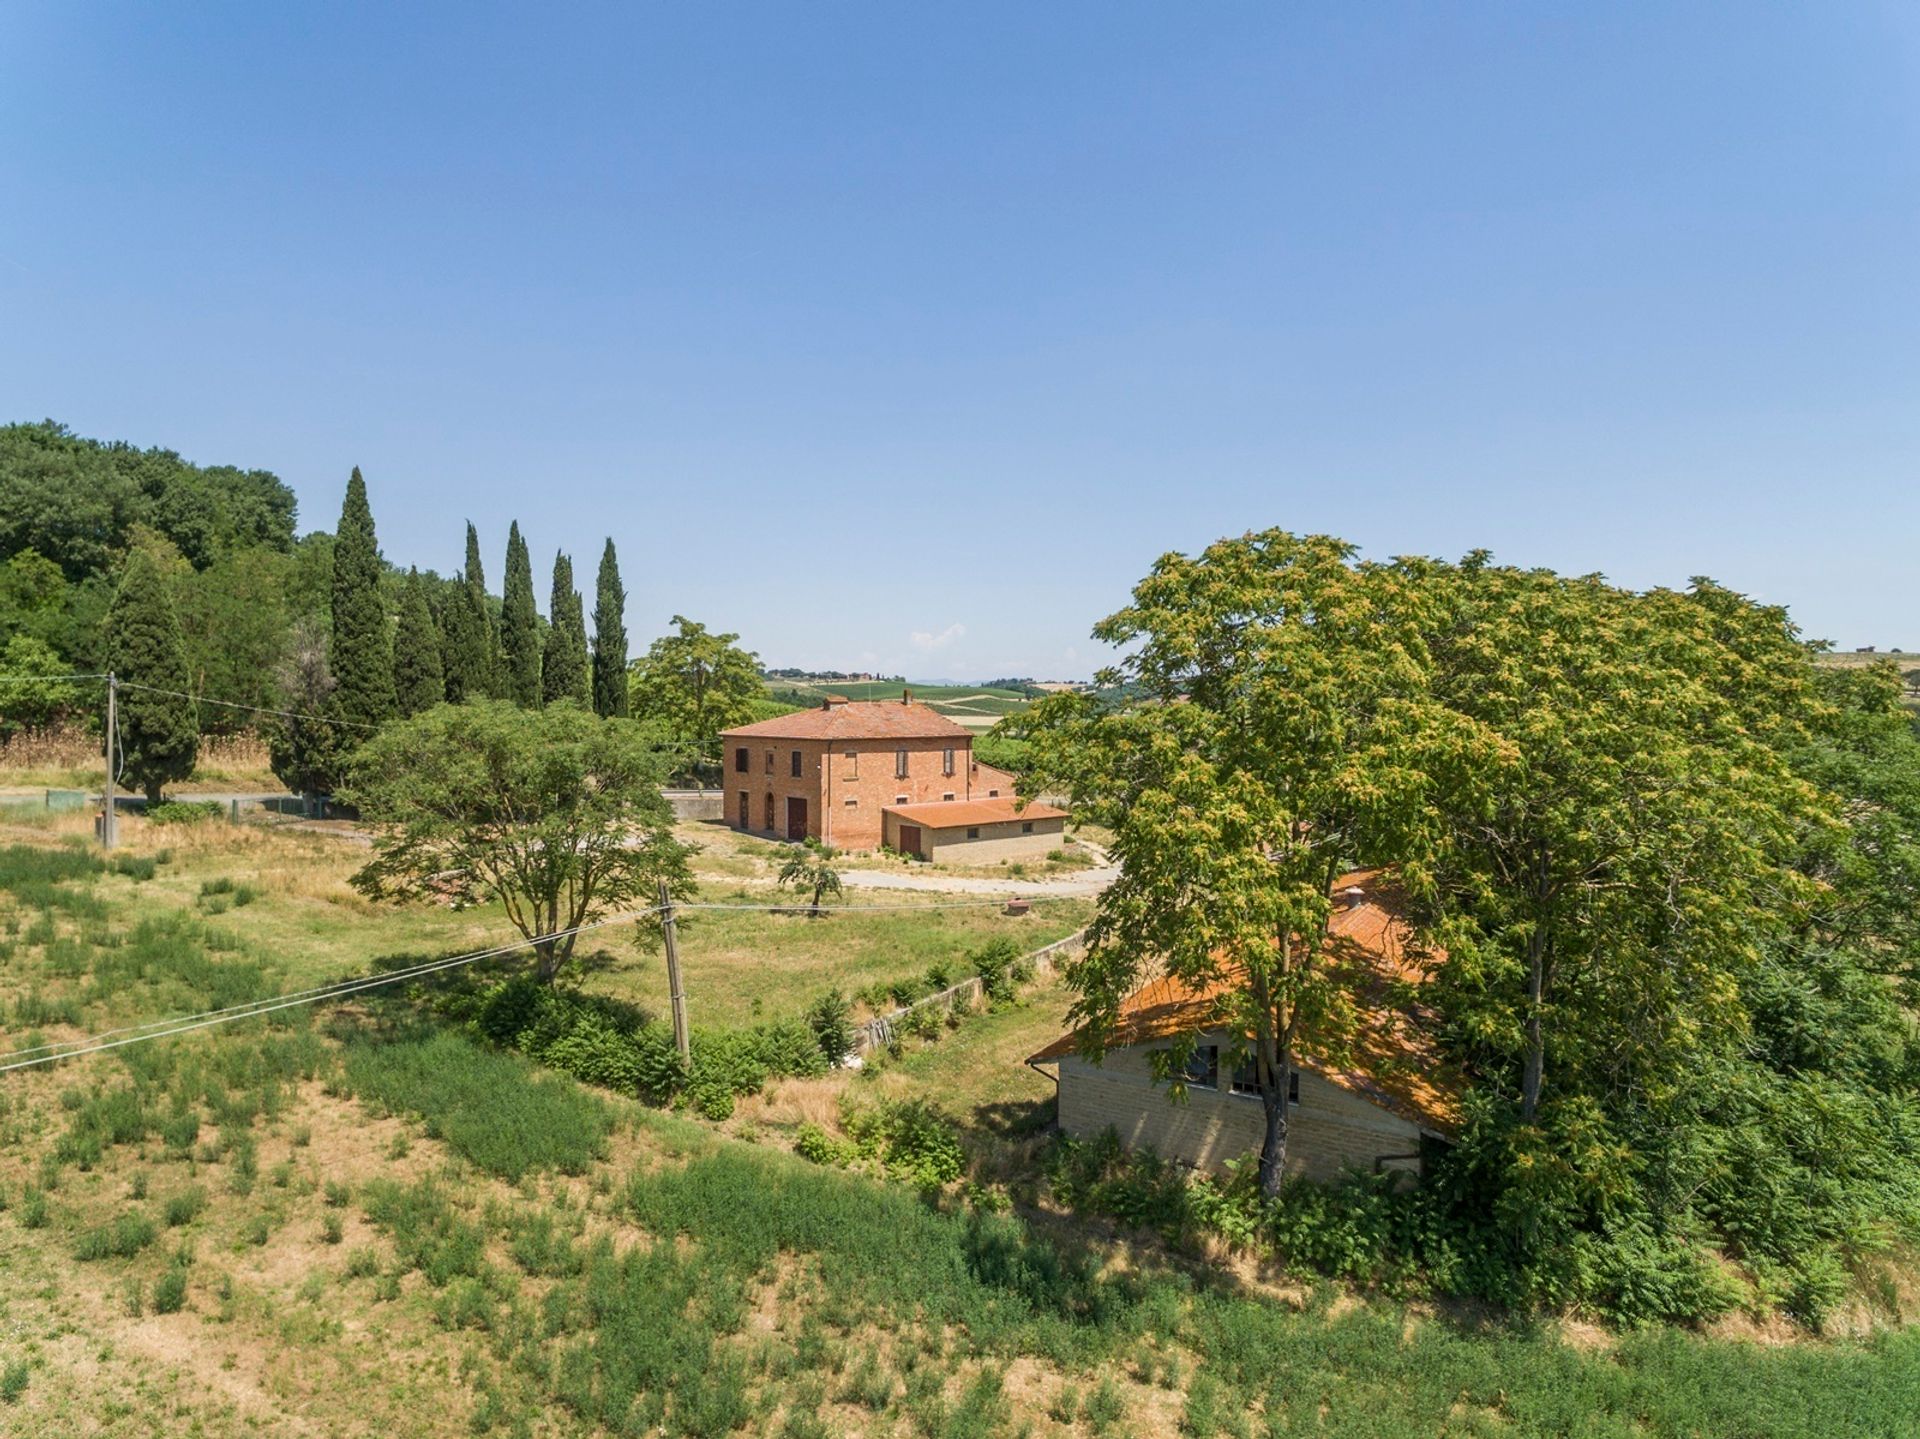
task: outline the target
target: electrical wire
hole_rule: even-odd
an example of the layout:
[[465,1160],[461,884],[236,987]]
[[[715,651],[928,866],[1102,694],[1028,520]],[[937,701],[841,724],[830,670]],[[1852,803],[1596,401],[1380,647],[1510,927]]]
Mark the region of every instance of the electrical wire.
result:
[[31,683],[78,682],[106,679],[107,674],[96,674],[24,675],[0,675],[0,683]]
[[[308,989],[216,1009],[104,1031],[79,1040],[31,1046],[0,1055],[0,1073],[39,1066],[151,1040],[169,1038],[216,1025],[265,1015],[289,1008],[343,998],[377,988],[405,982],[591,931],[672,910],[778,912],[799,908],[823,914],[858,914],[878,911],[1003,907],[1007,899],[998,899],[928,904],[827,906],[730,904],[692,903],[650,907],[592,921],[564,930],[422,963],[404,969],[338,981]],[[1042,896],[1038,899],[1064,899],[1072,896]]]
[[[252,1018],[294,1007],[350,995],[439,972],[660,912],[660,905],[597,920],[573,928],[418,965],[402,971],[347,980],[329,986],[266,999],[95,1035],[60,1046],[37,1046],[0,1057],[12,1062],[0,1063],[0,1073],[76,1058],[151,1040],[169,1038],[219,1024]],[[36,1057],[18,1059],[17,1054]]]
[[378,731],[382,726],[307,712],[298,712],[222,700],[125,680],[118,680],[118,688],[136,690],[185,699],[195,703],[297,720],[308,720],[316,723],[365,730],[371,732]]

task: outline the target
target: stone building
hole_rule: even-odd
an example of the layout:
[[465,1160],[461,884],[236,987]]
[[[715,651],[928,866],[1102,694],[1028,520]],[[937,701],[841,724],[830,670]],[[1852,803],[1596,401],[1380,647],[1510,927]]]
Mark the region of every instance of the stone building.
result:
[[[1338,963],[1347,966],[1360,1007],[1357,1031],[1332,1063],[1317,1055],[1310,1035],[1299,1046],[1288,1113],[1287,1173],[1327,1181],[1346,1169],[1420,1171],[1423,1149],[1454,1134],[1458,1121],[1458,1086],[1441,1064],[1425,1029],[1422,1008],[1405,1002],[1426,971],[1406,949],[1407,930],[1396,914],[1390,885],[1378,871],[1358,871],[1336,879],[1329,934]],[[1123,1142],[1199,1168],[1217,1170],[1228,1160],[1259,1153],[1264,1140],[1264,1109],[1248,1068],[1231,1064],[1237,1037],[1217,1026],[1217,1001],[1233,979],[1198,990],[1162,977],[1125,999],[1119,1031],[1098,1063],[1081,1055],[1078,1031],[1063,1036],[1026,1061],[1032,1066],[1057,1066],[1059,1125],[1070,1134],[1089,1137],[1113,1128]],[[1153,1052],[1188,1034],[1198,1034],[1198,1047],[1185,1072],[1185,1098],[1177,1101],[1153,1073]]]

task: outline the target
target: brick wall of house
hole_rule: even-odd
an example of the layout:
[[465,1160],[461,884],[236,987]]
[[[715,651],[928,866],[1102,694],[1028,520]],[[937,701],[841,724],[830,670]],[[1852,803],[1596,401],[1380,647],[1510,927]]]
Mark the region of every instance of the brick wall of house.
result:
[[[1233,1158],[1258,1154],[1264,1140],[1264,1111],[1257,1097],[1189,1087],[1187,1102],[1174,1104],[1165,1086],[1153,1084],[1147,1053],[1131,1048],[1110,1051],[1098,1067],[1075,1054],[1063,1057],[1059,1066],[1059,1123],[1070,1134],[1086,1137],[1114,1128],[1124,1144],[1150,1147],[1163,1157],[1214,1171]],[[1417,1172],[1420,1143],[1420,1127],[1308,1071],[1300,1072],[1299,1101],[1289,1111],[1288,1173],[1320,1180],[1336,1179],[1344,1167],[1371,1170],[1376,1166]]]
[[[740,798],[747,797],[749,832],[785,839],[788,796],[799,796],[808,802],[808,835],[844,849],[874,849],[882,842],[882,809],[906,796],[906,803],[938,802],[950,794],[957,799],[970,799],[970,736],[947,739],[877,739],[861,741],[752,738],[727,738],[723,757],[727,823],[740,829]],[[906,750],[909,774],[903,779],[896,777],[898,750]],[[736,750],[748,750],[748,771],[736,770]],[[944,774],[946,750],[953,750],[953,774]],[[766,824],[766,798],[773,797],[773,824]],[[792,754],[800,753],[800,776],[792,775]]]

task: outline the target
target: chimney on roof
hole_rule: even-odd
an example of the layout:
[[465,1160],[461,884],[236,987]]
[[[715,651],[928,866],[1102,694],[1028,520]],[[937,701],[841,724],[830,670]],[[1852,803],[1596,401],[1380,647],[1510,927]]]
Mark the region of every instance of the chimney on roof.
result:
[[846,696],[842,695],[829,693],[822,698],[821,706],[822,710],[830,711],[834,708],[845,705],[849,702]]
[[902,705],[910,705],[912,702],[911,691],[910,687],[903,687]]
[[1366,892],[1362,887],[1355,885],[1343,889],[1338,896],[1342,903],[1342,907],[1349,910],[1357,908],[1366,900]]

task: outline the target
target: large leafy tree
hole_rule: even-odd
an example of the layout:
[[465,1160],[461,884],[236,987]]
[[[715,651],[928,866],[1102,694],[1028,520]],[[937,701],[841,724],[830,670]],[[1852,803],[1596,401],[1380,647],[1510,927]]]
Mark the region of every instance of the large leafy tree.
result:
[[357,466],[351,474],[334,543],[332,573],[330,666],[335,685],[333,701],[338,717],[350,727],[379,726],[395,713],[392,644],[386,604],[382,591],[382,568],[365,483]]
[[165,784],[190,776],[197,754],[199,729],[184,644],[167,583],[160,565],[148,547],[136,547],[128,557],[121,585],[107,616],[109,664],[123,685],[117,705],[122,775],[153,804],[159,804]]
[[147,526],[175,545],[195,568],[204,568],[232,550],[258,546],[284,551],[293,544],[295,505],[293,493],[268,471],[194,466],[172,451],[85,439],[53,421],[0,426],[0,560],[30,547],[56,564],[72,582],[113,573],[137,526]]
[[[194,693],[240,705],[275,707],[274,669],[287,641],[289,618],[285,594],[291,557],[274,550],[255,547],[228,551],[202,570],[183,569],[172,576],[170,586],[182,628]],[[207,705],[200,718],[209,732],[235,732],[255,723],[248,711]]]
[[569,698],[585,706],[591,702],[587,646],[582,599],[574,584],[570,557],[559,552],[554,563],[550,601],[550,620],[542,655],[542,699],[546,704]]
[[265,728],[272,771],[291,791],[304,796],[330,794],[339,787],[346,757],[358,732],[345,730],[332,719],[335,687],[328,656],[329,629],[312,618],[295,621],[285,651],[274,672],[278,713],[268,718]]
[[442,702],[446,690],[442,665],[442,638],[429,607],[426,585],[416,570],[410,570],[404,585],[394,644],[394,691],[397,712],[403,716],[411,716]]
[[624,717],[629,713],[628,644],[625,622],[626,593],[620,575],[614,542],[607,538],[598,569],[593,624],[591,664],[592,701],[595,711],[605,717]]
[[27,634],[15,634],[0,645],[0,741],[21,730],[39,730],[90,708],[97,712],[97,688],[57,678],[68,669],[61,657],[46,643]]
[[434,709],[388,728],[356,755],[348,797],[377,829],[374,858],[353,880],[365,894],[384,899],[499,903],[532,946],[538,979],[552,981],[574,952],[579,926],[624,910],[653,905],[656,883],[663,878],[677,895],[692,892],[687,850],[672,837],[672,814],[659,790],[665,759],[654,732],[632,721],[606,720],[569,703],[527,712],[503,701]]
[[756,655],[737,646],[738,634],[713,634],[702,624],[675,614],[673,632],[658,639],[632,664],[629,684],[630,705],[634,716],[656,720],[664,726],[681,752],[683,772],[702,779],[719,773],[719,731],[755,718],[755,706],[766,698]]
[[541,704],[541,645],[529,553],[516,521],[511,524],[505,565],[504,594],[500,625],[500,696],[526,707]]
[[1330,935],[1332,881],[1355,861],[1419,863],[1435,838],[1433,807],[1444,782],[1498,757],[1483,735],[1430,701],[1419,593],[1393,570],[1356,563],[1346,543],[1273,530],[1215,543],[1197,558],[1169,553],[1135,589],[1130,605],[1095,626],[1095,635],[1128,655],[1102,682],[1133,686],[1143,702],[1113,710],[1082,694],[1042,700],[1017,728],[1031,747],[1027,785],[1067,790],[1078,813],[1112,828],[1121,877],[1102,896],[1086,954],[1068,973],[1085,1046],[1097,1060],[1116,1030],[1125,996],[1159,972],[1221,997],[1161,1059],[1172,1080],[1202,1032],[1218,1029],[1238,1038],[1234,1062],[1250,1064],[1266,1120],[1258,1173],[1263,1192],[1275,1193],[1285,1172],[1288,1131],[1285,1099],[1300,1044],[1336,1058],[1352,1030],[1353,967]]
[[1598,579],[1496,567],[1477,555],[1460,567],[1407,563],[1401,573],[1439,602],[1429,636],[1437,698],[1497,736],[1514,762],[1482,773],[1486,803],[1454,812],[1435,872],[1436,912],[1453,921],[1446,975],[1449,1010],[1486,1083],[1515,1097],[1521,1123],[1534,1124],[1554,1085],[1568,1100],[1665,1089],[1682,1080],[1697,1047],[1736,1020],[1737,975],[1755,960],[1765,929],[1786,916],[1798,887],[1786,863],[1815,807],[1814,791],[1794,777],[1774,743],[1782,711],[1750,707],[1740,692],[1754,670],[1719,634],[1711,604],[1669,590],[1635,595]]

